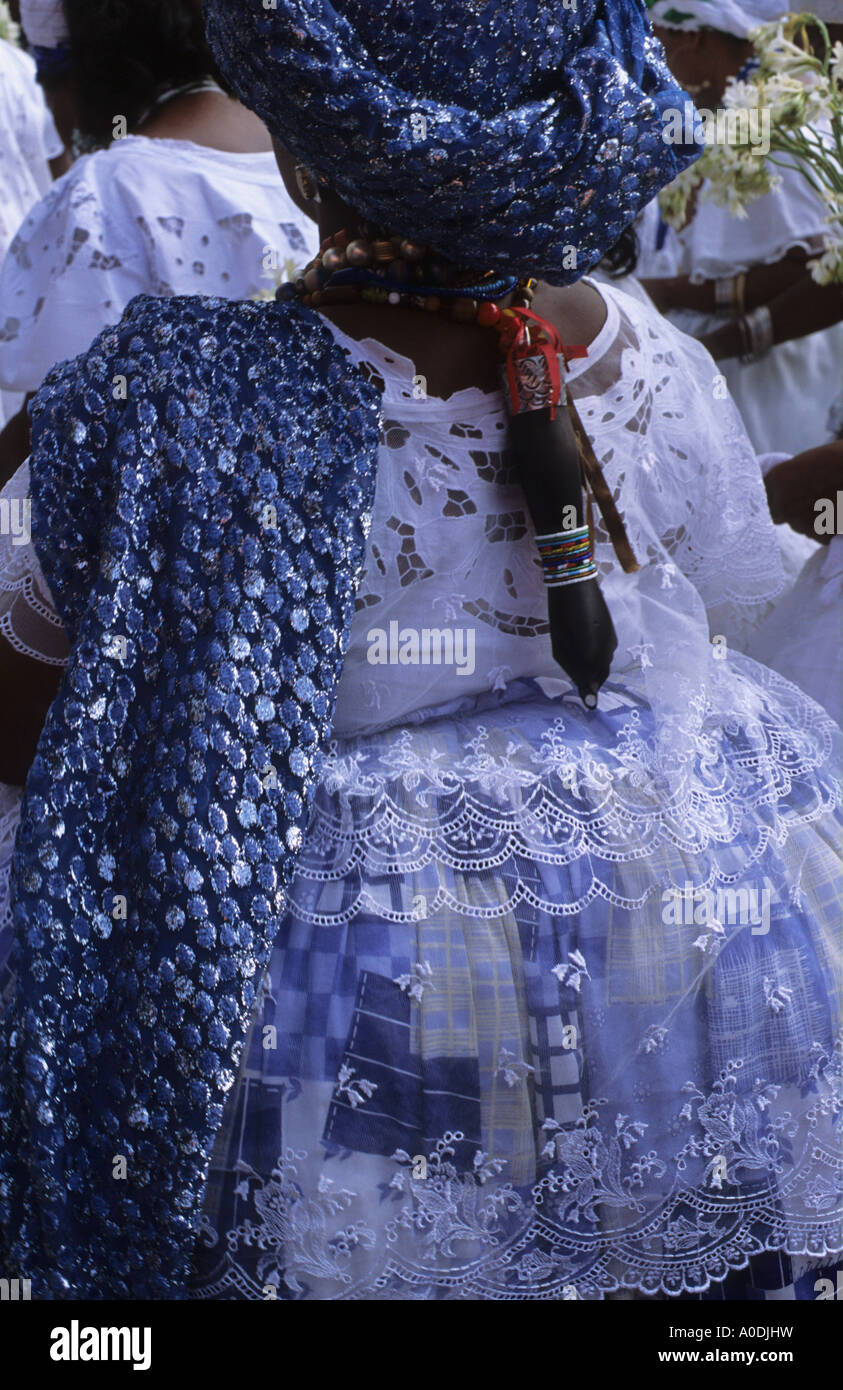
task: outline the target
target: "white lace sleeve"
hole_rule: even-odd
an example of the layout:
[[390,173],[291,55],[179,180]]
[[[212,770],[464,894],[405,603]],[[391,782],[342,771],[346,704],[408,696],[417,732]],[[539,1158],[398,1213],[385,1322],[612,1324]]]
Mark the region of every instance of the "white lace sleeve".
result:
[[[68,646],[63,627],[42,571],[31,539],[30,472],[27,460],[0,492],[0,633],[18,652],[50,666],[59,667],[67,664]],[[11,924],[8,901],[10,867],[20,813],[21,789],[0,782],[0,945],[5,931]]]
[[63,627],[39,564],[31,537],[30,522],[31,508],[29,498],[30,476],[28,460],[0,492],[0,633],[18,652],[51,666],[65,666],[67,661],[68,647]]
[[282,276],[308,260],[319,244],[315,224],[296,208],[281,184],[272,153],[235,154],[184,141],[128,136],[80,159],[25,216],[22,208],[0,276],[0,389],[35,390],[54,363],[78,356],[104,327],[117,322],[134,296],[205,295],[244,300],[275,286],[267,255]]

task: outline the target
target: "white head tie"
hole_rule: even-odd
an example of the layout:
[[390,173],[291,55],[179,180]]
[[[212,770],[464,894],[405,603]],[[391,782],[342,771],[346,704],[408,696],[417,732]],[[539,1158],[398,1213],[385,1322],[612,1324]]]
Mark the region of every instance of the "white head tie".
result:
[[[781,0],[657,0],[648,7],[651,23],[670,28],[691,31],[708,27],[745,40],[754,29],[764,24],[775,22],[789,12],[789,6]],[[807,1],[806,8],[816,8]],[[830,11],[832,1],[828,0],[827,6]],[[840,0],[833,0],[838,5]]]
[[68,43],[69,39],[68,27],[61,0],[21,0],[21,26],[29,44],[34,48],[55,49]]

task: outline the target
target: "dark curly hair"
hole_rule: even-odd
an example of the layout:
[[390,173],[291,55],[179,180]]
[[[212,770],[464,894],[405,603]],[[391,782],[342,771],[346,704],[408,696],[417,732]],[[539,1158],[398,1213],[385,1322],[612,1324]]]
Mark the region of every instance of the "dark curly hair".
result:
[[63,0],[69,29],[79,128],[83,136],[101,146],[111,142],[115,116],[124,115],[130,131],[164,91],[210,77],[220,82],[216,66],[206,45],[201,0]]

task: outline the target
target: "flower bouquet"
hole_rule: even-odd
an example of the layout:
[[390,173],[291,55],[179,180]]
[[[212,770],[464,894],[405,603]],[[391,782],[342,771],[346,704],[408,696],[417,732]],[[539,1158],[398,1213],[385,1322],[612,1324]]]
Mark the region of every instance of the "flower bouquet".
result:
[[12,43],[17,43],[19,36],[19,29],[13,20],[8,5],[2,0],[0,0],[0,38]]
[[[758,28],[750,36],[759,61],[744,79],[731,79],[724,94],[724,107],[735,119],[717,124],[716,138],[710,125],[704,125],[705,148],[701,158],[661,193],[659,201],[663,219],[679,230],[687,221],[691,199],[697,195],[729,209],[736,217],[746,217],[746,204],[771,191],[780,181],[774,170],[786,164],[799,169],[827,206],[829,227],[824,254],[810,262],[813,278],[820,284],[843,283],[843,43],[832,45],[825,25],[810,12],[800,12]],[[755,136],[760,116],[770,136],[762,151]],[[820,36],[821,51],[816,51],[809,36],[809,27]],[[754,115],[753,121],[739,119],[741,112]],[[720,137],[724,124],[729,136],[725,141]]]

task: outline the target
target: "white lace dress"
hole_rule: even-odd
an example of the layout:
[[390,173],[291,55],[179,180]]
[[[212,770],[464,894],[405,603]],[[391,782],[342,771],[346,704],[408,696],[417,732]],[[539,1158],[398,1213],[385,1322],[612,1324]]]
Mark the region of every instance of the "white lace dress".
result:
[[[550,656],[544,593],[522,495],[502,458],[506,419],[502,396],[467,389],[444,401],[423,395],[413,365],[375,343],[336,338],[383,389],[383,434],[368,560],[340,688],[334,736],[239,1076],[228,1102],[208,1185],[192,1293],[218,1299],[600,1298],[622,1289],[666,1296],[721,1283],[767,1247],[819,1264],[840,1242],[835,1073],[840,981],[839,735],[824,713],[794,687],[738,654],[784,583],[756,460],[731,403],[711,397],[712,360],[643,305],[602,286],[608,319],[587,360],[574,365],[571,386],[643,568],[625,577],[600,533],[597,558],[620,643],[597,713],[584,710]],[[4,609],[20,643],[57,654],[49,599],[30,550],[5,546]]]
[[269,290],[318,250],[317,229],[286,194],[272,153],[232,154],[184,141],[129,136],[79,160],[31,211],[11,244],[0,274],[0,386],[17,391],[35,391],[52,365],[79,355],[105,326],[118,321],[134,295],[206,294],[241,300]]
[[[0,39],[0,261],[28,211],[49,190],[52,180],[48,162],[62,154],[63,146],[37,80],[34,60],[4,39]],[[0,426],[19,408],[20,396],[0,391]]]

